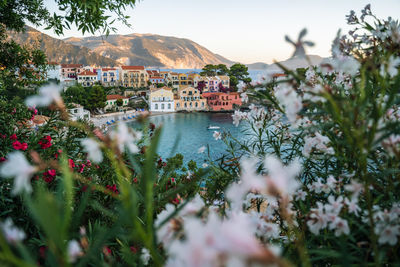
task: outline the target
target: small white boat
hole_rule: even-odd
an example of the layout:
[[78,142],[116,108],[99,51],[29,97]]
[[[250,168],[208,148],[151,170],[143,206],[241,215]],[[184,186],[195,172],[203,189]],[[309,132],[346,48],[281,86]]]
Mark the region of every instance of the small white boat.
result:
[[214,126],[210,125],[206,128],[209,130],[213,130],[220,129],[220,127],[218,126]]

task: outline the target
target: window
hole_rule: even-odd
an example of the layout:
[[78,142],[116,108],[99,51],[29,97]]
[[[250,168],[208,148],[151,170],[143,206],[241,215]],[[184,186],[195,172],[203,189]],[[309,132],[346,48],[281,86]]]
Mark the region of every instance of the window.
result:
[[107,78],[104,78],[104,82],[108,81],[107,80]]
[[159,109],[158,108],[158,104],[155,104],[155,110]]
[[163,111],[165,107],[164,104],[161,104],[161,108]]
[[187,107],[187,103],[185,101],[184,105],[185,109]]
[[104,74],[103,72],[103,76],[106,77],[107,75],[106,71]]
[[198,103],[196,101],[195,105],[196,109],[198,107]]
[[78,113],[78,109],[74,109],[74,112],[75,114]]
[[201,106],[204,107],[204,103],[203,101]]
[[171,109],[171,105],[172,104],[168,103],[168,109]]

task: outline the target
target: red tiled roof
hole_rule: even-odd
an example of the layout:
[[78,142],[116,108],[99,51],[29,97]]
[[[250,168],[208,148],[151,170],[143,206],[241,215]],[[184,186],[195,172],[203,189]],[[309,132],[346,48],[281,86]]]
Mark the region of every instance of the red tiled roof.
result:
[[143,70],[145,69],[144,66],[122,66],[120,67],[124,70]]
[[78,74],[78,76],[96,76],[98,75],[94,72],[88,71],[90,70],[86,70]]
[[126,97],[119,95],[113,94],[115,95],[107,95],[107,100],[124,99],[128,99],[128,97]]
[[151,79],[163,79],[163,77],[159,76],[155,76],[153,77],[149,78]]
[[83,67],[83,64],[61,64],[61,67],[64,68],[79,68]]
[[104,71],[117,70],[115,68],[102,68],[102,71]]

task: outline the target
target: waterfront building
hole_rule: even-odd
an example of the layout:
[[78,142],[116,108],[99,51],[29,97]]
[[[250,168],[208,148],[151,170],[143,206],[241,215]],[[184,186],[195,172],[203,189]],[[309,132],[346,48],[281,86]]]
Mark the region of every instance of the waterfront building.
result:
[[154,77],[150,77],[149,80],[153,86],[154,85],[155,85],[163,83],[164,85],[165,81],[164,78],[160,76],[152,76]]
[[160,76],[160,72],[157,70],[146,70],[146,71],[148,75],[149,79],[151,78]]
[[83,71],[84,71],[83,64],[61,64],[61,81],[68,81],[72,80],[76,81],[77,77],[77,75]]
[[222,88],[229,88],[230,86],[230,81],[229,76],[223,75],[219,75],[221,76],[196,76],[194,79],[193,85],[194,87],[202,90],[202,92],[220,92]]
[[118,86],[119,78],[119,72],[117,68],[102,68],[98,73],[98,78],[102,85],[106,87],[113,86]]
[[148,74],[144,67],[145,66],[123,66],[122,65],[121,70],[120,78],[122,86],[127,87],[137,88],[142,87],[146,87],[149,77],[148,79]]
[[116,102],[117,102],[118,99],[122,99],[123,103],[122,106],[127,106],[129,102],[129,97],[127,97],[119,95],[113,94],[115,95],[107,95],[106,98],[107,96],[106,104],[105,108],[106,110],[111,108],[118,107]]
[[68,111],[70,115],[71,120],[75,121],[79,119],[84,120],[90,120],[90,112],[87,110],[83,108],[83,106],[76,104],[73,103],[71,109],[68,109]]
[[163,88],[158,88],[151,90],[149,95],[150,109],[151,112],[171,112],[175,111],[174,99],[174,95],[171,88],[165,87],[161,87]]
[[174,72],[170,73],[170,74],[172,85],[172,87],[175,89],[179,89],[179,74],[175,72]]
[[59,63],[55,62],[48,62],[48,66],[46,76],[47,80],[56,80],[60,81],[61,79],[61,66]]
[[89,70],[86,70],[82,72],[78,74],[77,73],[77,78],[78,84],[80,84],[85,87],[93,86],[98,80],[98,74]]
[[206,99],[202,97],[199,90],[195,88],[191,87],[184,87],[186,88],[182,88],[178,89],[177,95],[175,99],[175,110],[179,111],[180,110],[192,111],[207,110],[208,108]]
[[202,95],[206,100],[210,111],[228,111],[233,110],[236,108],[234,107],[239,107],[242,105],[242,101],[240,96],[239,93],[235,92],[226,93],[222,92],[206,92],[202,94]]
[[185,73],[179,73],[178,75],[179,85],[179,89],[184,88],[189,86],[188,81],[189,83],[188,75]]

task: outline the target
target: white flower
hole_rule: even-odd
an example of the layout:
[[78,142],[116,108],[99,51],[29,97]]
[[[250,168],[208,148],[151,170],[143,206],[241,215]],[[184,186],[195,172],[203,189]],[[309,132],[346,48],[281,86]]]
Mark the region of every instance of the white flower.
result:
[[280,235],[280,228],[278,224],[274,223],[266,223],[261,227],[263,227],[264,235],[267,238],[271,238],[275,239],[279,237]]
[[354,198],[350,201],[347,197],[345,200],[345,203],[348,207],[348,209],[350,213],[354,213],[357,217],[358,216],[358,212],[361,210],[357,203],[358,203],[358,202],[357,198]]
[[[387,66],[387,72],[391,78],[392,78],[397,75],[398,71],[397,67],[400,65],[400,57],[395,57],[392,55],[389,59]],[[385,65],[383,64],[382,63],[380,71],[380,75],[384,77],[385,75]]]
[[62,91],[62,87],[55,84],[51,84],[41,87],[39,90],[39,95],[36,95],[28,97],[25,102],[28,107],[42,107],[50,105],[53,102],[60,103],[62,100],[60,94],[61,89]]
[[1,166],[0,171],[0,175],[4,177],[14,177],[14,184],[12,194],[16,195],[17,194],[24,191],[30,193],[32,190],[30,179],[32,175],[35,171],[35,167],[31,166],[27,160],[22,152],[16,151],[9,154],[7,160]]
[[328,137],[324,136],[323,136],[318,132],[316,132],[314,137],[308,137],[304,138],[305,142],[302,152],[305,157],[309,157],[313,149],[317,150],[318,151],[323,152],[327,154],[331,155],[335,154],[333,148],[328,147],[327,145],[330,141]]
[[388,225],[385,227],[380,231],[375,231],[377,235],[379,235],[378,243],[383,244],[387,243],[393,246],[397,244],[397,236],[400,235],[399,227],[398,225],[396,226]]
[[203,168],[207,168],[208,166],[208,164],[207,163],[203,163],[202,166]]
[[294,90],[291,86],[285,83],[286,84],[278,84],[280,85],[275,88],[275,96],[281,105],[282,104],[285,108],[285,113],[290,123],[294,124],[296,122],[297,118],[297,114],[302,108],[303,107],[301,99]]
[[345,190],[353,193],[352,196],[352,198],[358,198],[358,196],[363,190],[363,186],[362,184],[357,182],[353,179],[352,179],[350,184],[344,186]]
[[173,221],[172,220],[165,222],[161,227],[161,223],[162,223],[170,216],[175,212],[175,206],[171,204],[167,204],[164,209],[161,213],[157,215],[157,217],[155,221],[155,226],[160,228],[157,231],[157,240],[160,242],[164,243],[165,245],[169,244],[172,240],[175,230],[174,232],[174,228]]
[[307,195],[307,193],[301,189],[300,189],[296,191],[295,196],[295,200],[298,200],[296,201],[300,200],[304,201]]
[[203,200],[198,193],[196,195],[190,202],[186,204],[182,210],[180,210],[179,215],[182,216],[190,215],[195,214],[201,210],[204,206],[205,204]]
[[121,152],[123,152],[125,146],[129,151],[131,153],[138,153],[139,151],[138,146],[134,143],[141,139],[142,135],[140,132],[133,131],[133,130],[129,131],[129,129],[125,123],[121,121],[118,125],[118,128],[116,132],[114,130],[111,134],[111,136],[116,142]]
[[17,242],[19,242],[25,239],[26,235],[25,235],[24,231],[20,230],[19,228],[15,227],[11,218],[7,218],[5,222],[4,223],[0,223],[0,226],[3,232],[4,236],[8,242],[13,244]]
[[94,163],[98,163],[102,162],[103,158],[103,155],[100,148],[99,143],[94,140],[90,138],[86,138],[81,140],[81,145],[83,146],[84,150],[84,151],[88,153],[88,158],[94,162]]
[[351,232],[350,231],[347,220],[337,217],[334,221],[330,223],[329,229],[333,230],[334,228],[335,230],[335,236],[339,236],[343,234],[347,235]]
[[[283,197],[288,196],[292,196],[300,186],[300,182],[295,178],[301,171],[301,166],[297,158],[290,165],[286,166],[283,165],[280,160],[273,156],[266,156],[264,163],[265,168],[268,170],[267,185],[269,187],[274,191],[278,191],[279,194]],[[270,192],[269,188],[266,189]]]
[[249,100],[248,96],[247,96],[246,92],[242,92],[244,93],[241,93],[241,99],[243,103],[247,103]]
[[244,198],[250,190],[257,190],[259,191],[265,188],[265,181],[262,176],[256,173],[256,169],[257,159],[253,158],[248,159],[241,160],[241,174],[240,183],[234,183],[229,186],[226,191],[226,197],[231,201],[232,209],[241,209],[242,202]]
[[77,259],[79,257],[82,255],[82,250],[79,243],[75,240],[71,240],[70,242],[69,240],[67,247],[67,251],[68,259],[70,263],[74,263]]
[[223,137],[221,137],[221,133],[217,131],[214,131],[213,136],[213,137],[215,140],[219,140]]
[[325,205],[325,210],[330,213],[337,214],[335,215],[339,214],[343,206],[343,197],[341,196],[337,197],[337,199],[333,198],[335,197],[331,195],[328,198],[328,202],[330,203]]
[[321,202],[317,202],[318,209],[311,209],[312,212],[310,216],[311,220],[307,220],[307,225],[309,229],[313,234],[318,235],[320,230],[326,228],[328,221],[328,219],[324,211],[324,207],[322,203]]
[[348,74],[352,76],[356,75],[361,64],[357,61],[354,57],[350,56],[339,55],[339,56],[333,59],[332,64],[333,68],[338,72],[342,72],[346,74]]
[[205,146],[201,146],[198,150],[198,153],[205,153],[203,152],[207,149],[206,148]]
[[150,261],[151,256],[148,249],[144,248],[142,248],[141,253],[141,254],[140,258],[144,265],[148,265],[149,259]]

